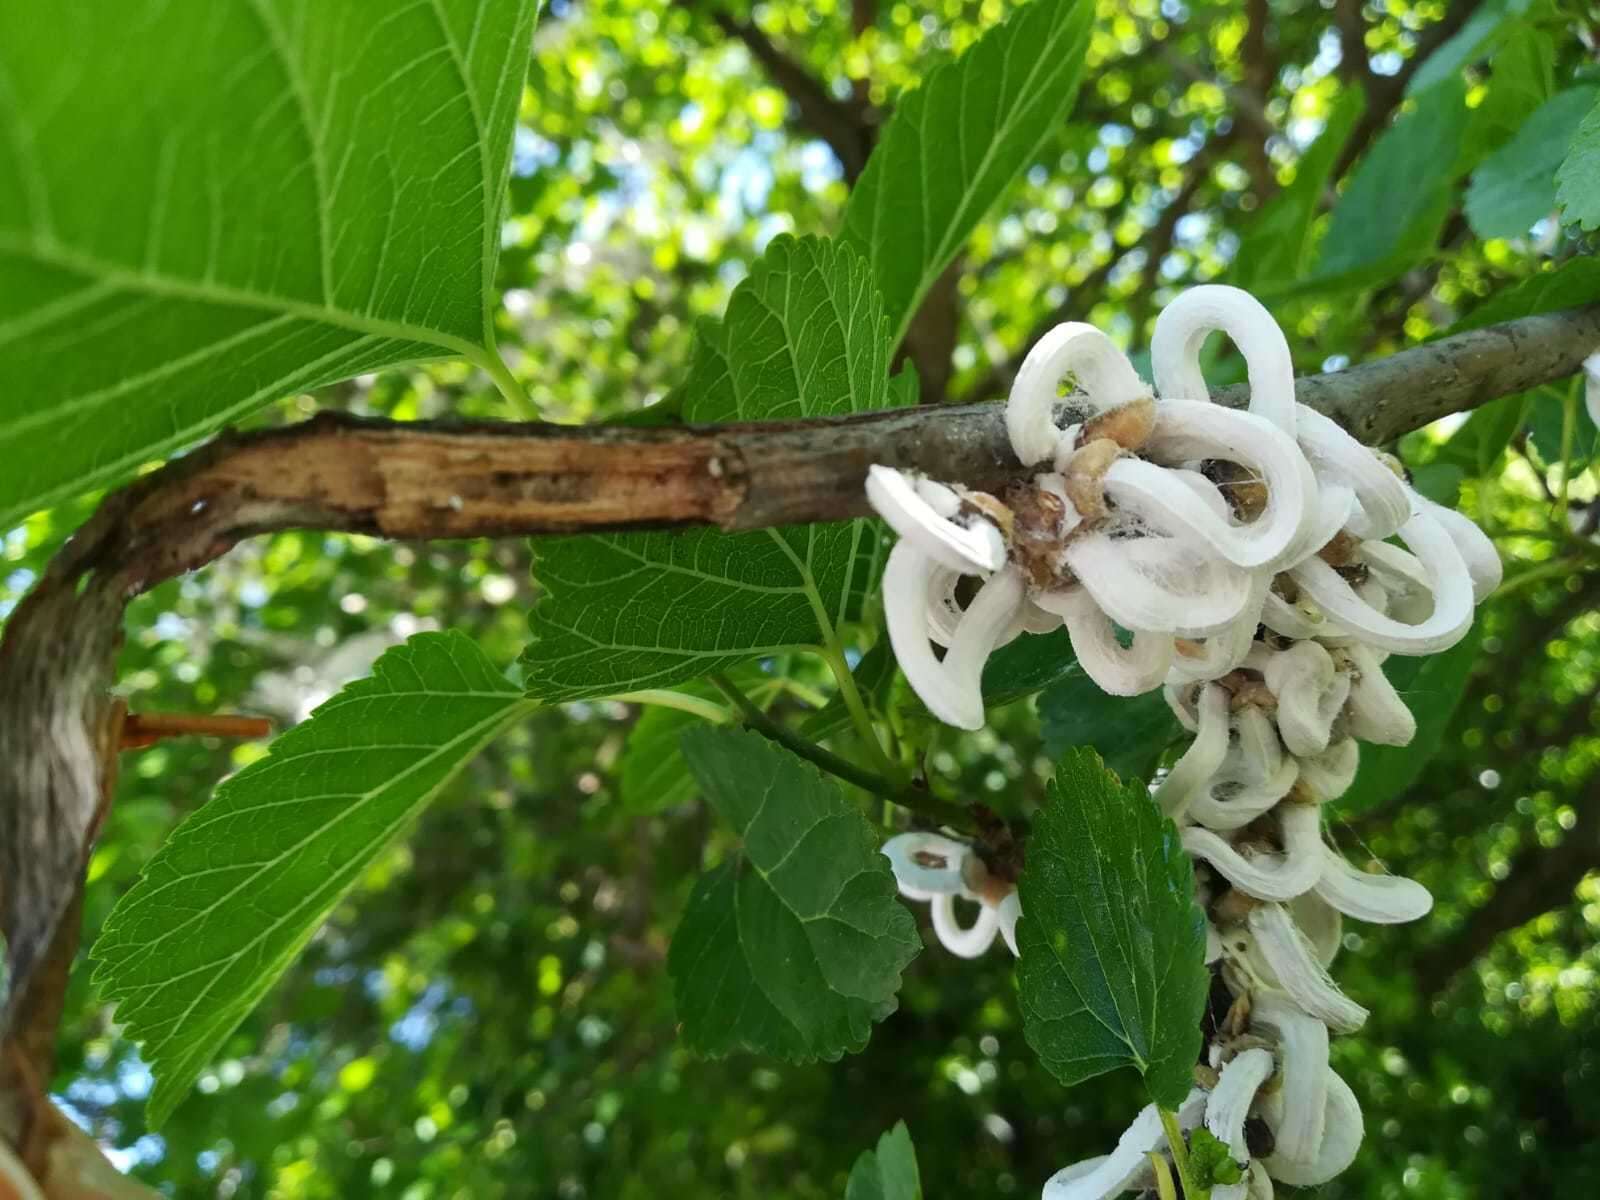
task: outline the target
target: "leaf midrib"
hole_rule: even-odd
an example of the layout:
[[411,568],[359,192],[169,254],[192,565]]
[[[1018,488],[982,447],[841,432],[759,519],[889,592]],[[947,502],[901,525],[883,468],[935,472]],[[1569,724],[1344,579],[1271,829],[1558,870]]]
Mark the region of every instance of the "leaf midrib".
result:
[[0,232],[0,252],[73,273],[127,291],[231,307],[275,311],[355,332],[397,340],[435,344],[478,363],[488,354],[483,346],[451,334],[419,325],[361,314],[327,304],[294,299],[267,292],[214,283],[198,283],[147,270],[136,270],[70,249],[50,239],[20,237],[13,233]]

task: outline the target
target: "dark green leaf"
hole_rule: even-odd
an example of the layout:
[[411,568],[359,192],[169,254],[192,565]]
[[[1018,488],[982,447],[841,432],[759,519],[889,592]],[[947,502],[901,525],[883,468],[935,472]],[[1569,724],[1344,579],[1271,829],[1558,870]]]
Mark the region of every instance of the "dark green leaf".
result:
[[93,949],[96,984],[158,1075],[148,1108],[154,1125],[170,1114],[219,1045],[257,1003],[369,864],[486,743],[531,706],[468,639],[458,633],[427,633],[381,656],[369,678],[350,684],[303,723],[274,740],[270,754],[222,783],[212,801],[180,826],[111,915]]
[[1160,814],[1142,781],[1120,782],[1090,749],[1064,755],[1029,838],[1027,865],[1021,879],[1019,994],[1027,1041],[1058,1081],[1069,1086],[1127,1064],[1139,1070],[1154,1101],[1175,1110],[1189,1091],[1201,1040],[1200,1022],[1210,981],[1205,964],[1205,920],[1194,900],[1193,870],[1172,822]]
[[1076,671],[1045,690],[1039,697],[1038,707],[1044,750],[1051,758],[1059,758],[1072,747],[1093,748],[1108,766],[1125,779],[1149,781],[1163,752],[1182,731],[1160,689],[1135,697],[1108,696],[1086,675]]
[[1338,814],[1346,818],[1378,806],[1407,791],[1415,783],[1430,760],[1438,753],[1479,653],[1482,637],[1481,623],[1475,625],[1458,645],[1437,655],[1417,657],[1390,656],[1384,663],[1385,674],[1411,709],[1417,721],[1417,733],[1408,747],[1361,745],[1359,770],[1354,783],[1337,802]]
[[1083,0],[1034,0],[984,36],[960,58],[933,71],[922,86],[901,98],[847,204],[842,238],[866,253],[883,296],[895,346],[901,340],[923,297],[997,198],[1032,162],[1071,109],[1083,69],[1093,5]]
[[1333,210],[1321,245],[1313,286],[1371,286],[1399,275],[1433,249],[1454,200],[1453,169],[1467,120],[1464,85],[1452,79],[1422,93],[1414,110],[1404,114],[1379,138],[1361,162]]
[[1569,396],[1572,401],[1573,423],[1568,466],[1572,475],[1582,471],[1593,461],[1600,448],[1600,434],[1583,400],[1582,383],[1575,383],[1539,388],[1533,395],[1528,422],[1530,437],[1540,456],[1548,466],[1562,462],[1563,435]]
[[1459,464],[1435,461],[1416,468],[1412,472],[1411,484],[1417,492],[1439,504],[1449,507],[1456,507],[1461,483],[1465,477],[1465,471]]
[[117,479],[280,397],[397,363],[464,354],[485,360],[492,345],[492,296],[512,133],[532,31],[535,0],[453,0],[374,9],[300,0],[248,3],[172,0],[131,11],[85,3],[0,5],[0,196],[0,460],[0,529],[33,510]]
[[922,1190],[914,1146],[904,1122],[900,1122],[879,1138],[876,1150],[863,1151],[852,1168],[847,1185],[846,1200],[922,1200]]
[[698,881],[670,949],[668,964],[685,1042],[698,1053],[715,1058],[742,1049],[799,1062],[837,1059],[866,1045],[872,1024],[895,1010],[901,972],[921,947],[914,920],[896,900],[895,880],[866,820],[814,766],[752,732],[702,727],[683,734],[683,751],[706,799],[743,840],[741,850]]
[[1471,415],[1439,450],[1435,462],[1456,466],[1469,475],[1484,475],[1495,465],[1521,427],[1527,404],[1527,396],[1520,394],[1500,398],[1473,411]]
[[1061,679],[1077,673],[1077,663],[1069,636],[1064,628],[1040,635],[1024,633],[992,654],[985,664],[981,685],[986,706],[998,706],[1031,695]]
[[[529,690],[543,699],[565,700],[675,684],[763,655],[821,643],[827,635],[821,619],[833,626],[856,618],[880,568],[881,547],[874,522],[862,520],[736,535],[704,530],[549,539],[537,543],[535,575],[546,592],[532,616],[534,640],[524,658]],[[777,237],[733,295],[722,323],[703,322],[690,375],[684,386],[683,419],[693,422],[803,418],[882,409],[907,393],[889,388],[887,327],[866,263],[853,249],[816,238]]]
[[1527,120],[1512,139],[1488,157],[1476,170],[1466,196],[1465,211],[1472,230],[1482,238],[1522,236],[1538,221],[1552,213],[1556,206],[1556,177],[1570,145],[1600,92],[1597,88],[1575,88],[1559,93],[1539,107]]
[[1600,101],[1596,101],[1573,135],[1558,173],[1558,200],[1564,221],[1578,223],[1585,231],[1600,227]]
[[1519,23],[1511,28],[1490,61],[1488,92],[1472,111],[1456,169],[1466,173],[1490,153],[1507,143],[1524,124],[1529,116],[1554,94],[1555,41],[1551,34],[1530,23]]

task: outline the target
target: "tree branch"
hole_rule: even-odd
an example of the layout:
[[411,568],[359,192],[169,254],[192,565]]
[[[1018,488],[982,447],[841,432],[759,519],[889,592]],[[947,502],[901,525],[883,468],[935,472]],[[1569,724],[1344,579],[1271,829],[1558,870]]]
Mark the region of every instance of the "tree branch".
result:
[[827,143],[839,160],[847,183],[853,185],[863,170],[875,142],[876,127],[867,104],[858,95],[847,101],[839,100],[801,64],[788,56],[756,26],[717,9],[710,18],[724,34],[741,42],[778,88],[784,92],[795,106],[801,126]]
[[[114,784],[122,714],[109,692],[126,602],[166,579],[204,566],[246,536],[299,527],[398,538],[455,538],[711,524],[734,531],[865,514],[863,481],[868,465],[879,462],[991,489],[1026,474],[1011,454],[1001,406],[985,404],[936,409],[921,407],[831,420],[673,429],[401,423],[326,416],[281,431],[225,436],[108,496],[10,616],[0,645],[0,926],[11,987],[0,1008],[0,1060],[29,1066],[0,1080],[0,1136],[17,1145],[27,1105],[6,1107],[23,1078],[50,1079],[42,1035],[59,1020],[58,965],[70,962],[78,931],[66,917],[77,898],[88,853]],[[1298,380],[1298,398],[1344,423],[1363,440],[1383,441],[1444,415],[1574,374],[1600,338],[1600,307],[1542,315],[1458,335],[1345,371]],[[1218,400],[1238,407],[1246,398],[1238,388],[1221,391]]]

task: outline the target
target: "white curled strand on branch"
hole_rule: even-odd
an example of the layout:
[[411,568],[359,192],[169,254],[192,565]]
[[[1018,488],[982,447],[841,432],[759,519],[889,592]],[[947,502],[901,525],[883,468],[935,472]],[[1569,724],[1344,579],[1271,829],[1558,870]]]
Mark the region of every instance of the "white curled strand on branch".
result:
[[[1330,977],[1346,917],[1388,924],[1425,916],[1433,900],[1418,882],[1355,867],[1324,841],[1320,806],[1348,790],[1360,767],[1358,740],[1403,747],[1414,737],[1417,722],[1382,670],[1386,656],[1432,654],[1456,644],[1502,576],[1497,550],[1472,521],[1413,492],[1394,459],[1363,446],[1333,421],[1295,402],[1291,355],[1282,333],[1261,304],[1239,290],[1209,285],[1183,293],[1158,316],[1151,347],[1157,398],[1106,336],[1086,324],[1060,325],[1030,350],[1007,405],[1007,428],[1018,458],[1038,474],[996,497],[875,469],[868,497],[901,536],[883,583],[891,637],[907,678],[937,717],[969,729],[982,724],[981,657],[1021,631],[1066,627],[1082,667],[1108,694],[1133,696],[1164,685],[1167,702],[1194,740],[1152,786],[1154,802],[1177,823],[1208,913],[1206,959],[1234,997],[1235,1011],[1206,1049],[1213,1082],[1186,1101],[1186,1131],[1203,1121],[1248,1171],[1243,1182],[1215,1190],[1225,1200],[1271,1195],[1272,1180],[1299,1185],[1325,1183],[1349,1165],[1362,1140],[1362,1118],[1353,1093],[1328,1066],[1329,1033],[1356,1030],[1368,1015]],[[965,845],[939,838],[940,875],[907,855],[936,835],[903,835],[886,845],[904,895],[933,902],[935,935],[957,955],[983,952],[1016,909],[1015,889],[974,886],[983,866]],[[1048,1200],[1097,1200],[1152,1181],[1146,1157],[1165,1146],[1153,1108],[1137,1116],[1111,1155],[1071,1165],[1045,1185]],[[1222,331],[1244,358],[1251,393],[1247,412],[1212,405],[1199,357],[1207,335]],[[1262,1117],[1275,1137],[1272,1152],[1252,1158],[1242,1132],[1249,1116]],[[1063,384],[1086,419],[1063,429],[1053,422]],[[954,924],[956,895],[986,906],[970,929]],[[1586,363],[1589,405],[1600,403],[1600,352]],[[965,609],[956,599],[962,575],[984,580]]]
[[[977,958],[989,950],[998,934],[1015,957],[1017,950],[1014,930],[1021,911],[1015,886],[994,876],[969,844],[932,832],[912,832],[889,838],[881,849],[888,858],[902,897],[929,903],[932,929],[941,946],[961,958]],[[955,911],[957,898],[979,907],[973,924],[964,927]]]

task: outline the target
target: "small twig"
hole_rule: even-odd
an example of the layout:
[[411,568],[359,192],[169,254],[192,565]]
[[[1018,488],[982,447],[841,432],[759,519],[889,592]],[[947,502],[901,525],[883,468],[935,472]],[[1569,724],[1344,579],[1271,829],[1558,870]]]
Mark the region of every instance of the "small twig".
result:
[[190,736],[201,736],[246,739],[258,739],[271,736],[272,722],[265,718],[222,715],[209,715],[129,713],[122,724],[119,748],[126,750],[148,747],[166,738]]
[[860,767],[792,731],[761,710],[725,675],[714,673],[707,677],[737,708],[748,725],[829,773],[861,789],[912,810],[940,824],[965,829],[971,826],[970,814],[960,806],[943,801],[914,786],[897,787],[888,779]]

